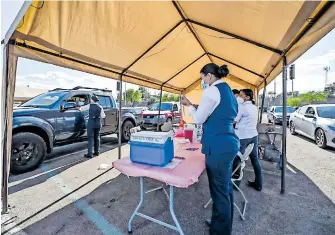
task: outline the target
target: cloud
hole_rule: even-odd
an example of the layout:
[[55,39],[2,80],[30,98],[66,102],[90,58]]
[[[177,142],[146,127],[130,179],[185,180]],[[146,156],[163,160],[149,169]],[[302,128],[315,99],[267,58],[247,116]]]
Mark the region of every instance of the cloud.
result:
[[[326,66],[335,64],[335,50],[330,50],[325,54],[306,59],[302,58],[298,59],[295,63],[296,67],[296,78],[294,81],[294,90],[302,92],[306,92],[312,90],[323,90],[325,86],[325,71],[322,69]],[[276,93],[282,93],[282,77],[281,73],[276,79]],[[331,83],[335,82],[335,66],[328,72],[328,78],[327,83]],[[288,91],[291,91],[292,87],[292,81],[288,79]],[[269,90],[274,90],[274,86],[272,82],[269,87]]]
[[301,70],[306,73],[309,72],[320,70],[322,71],[323,69],[323,67],[328,66],[334,61],[335,61],[335,50],[330,50],[329,52],[323,55],[322,55],[307,59],[303,59],[303,58],[297,60],[296,65],[297,72],[299,70]]
[[96,76],[92,75],[78,76],[74,76],[62,71],[49,71],[45,73],[39,73],[23,75],[17,75],[17,86],[25,86],[29,85],[30,87],[46,89],[63,88],[67,89],[72,88],[78,86],[82,86],[98,88],[108,88],[113,90],[116,89],[116,81],[109,79]]
[[[84,73],[70,70],[71,74],[63,71],[57,71],[48,71],[44,73],[33,73],[24,75],[18,74],[16,81],[16,86],[24,87],[28,86],[32,88],[47,89],[53,89],[57,88],[70,89],[79,86],[95,88],[108,89],[112,90],[113,94],[116,96],[117,93],[116,88],[116,80],[114,80],[94,75]],[[127,84],[127,89],[132,88],[136,89],[139,87],[131,84]]]

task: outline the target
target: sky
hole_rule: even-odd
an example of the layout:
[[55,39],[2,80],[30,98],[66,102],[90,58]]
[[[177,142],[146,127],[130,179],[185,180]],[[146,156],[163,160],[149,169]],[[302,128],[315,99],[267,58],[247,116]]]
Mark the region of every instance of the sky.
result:
[[[72,88],[79,85],[84,86],[102,88],[107,88],[113,90],[113,94],[116,94],[116,81],[85,73],[25,59],[20,58],[18,63],[17,72],[17,86],[25,86],[29,85],[30,87],[46,89],[51,89],[60,87],[65,88]],[[296,66],[296,78],[294,81],[294,90],[301,93],[313,90],[323,90],[325,83],[325,74],[323,67],[327,65],[331,67],[328,73],[328,83],[335,82],[335,29],[334,29],[310,49],[295,62]],[[3,39],[7,31],[14,19],[22,4],[23,0],[16,0],[8,1],[1,0],[1,39]],[[282,89],[282,85],[281,74],[276,79],[276,94],[281,93]],[[274,81],[268,85],[267,91],[274,91]],[[125,88],[138,88],[135,85],[127,84]],[[291,80],[288,83],[288,91],[292,90]]]

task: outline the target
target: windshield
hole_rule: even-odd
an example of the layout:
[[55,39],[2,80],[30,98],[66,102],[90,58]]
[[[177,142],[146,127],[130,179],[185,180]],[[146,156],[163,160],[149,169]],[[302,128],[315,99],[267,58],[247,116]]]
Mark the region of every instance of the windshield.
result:
[[[291,113],[295,112],[296,109],[292,107],[287,107],[287,113]],[[276,113],[282,113],[283,111],[283,107],[276,107],[275,110]]]
[[60,98],[64,96],[65,93],[45,93],[47,94],[43,94],[32,99],[21,105],[19,106],[24,107],[48,107],[56,103]]
[[[172,109],[172,104],[170,103],[162,103],[161,106],[161,111],[171,111]],[[155,104],[150,107],[149,110],[154,111],[158,111],[159,109],[159,103],[157,104]]]
[[319,117],[333,119],[335,119],[335,106],[324,106],[322,107],[317,107],[317,112]]

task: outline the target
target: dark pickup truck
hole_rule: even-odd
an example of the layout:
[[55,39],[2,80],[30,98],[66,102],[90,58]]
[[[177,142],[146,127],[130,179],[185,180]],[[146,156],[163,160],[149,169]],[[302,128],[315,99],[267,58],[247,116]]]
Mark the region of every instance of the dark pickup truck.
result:
[[[106,116],[102,122],[101,135],[119,134],[118,121],[118,110],[115,100],[110,94],[111,91],[78,87],[69,90],[57,89],[38,96],[19,106],[14,108],[13,115],[13,133],[11,163],[11,173],[22,173],[33,169],[39,166],[43,161],[47,154],[52,152],[54,146],[58,146],[86,140],[87,136],[86,126],[88,119],[88,111],[83,112],[79,111],[79,107],[89,103],[93,94],[98,96],[100,100],[99,103],[104,109]],[[130,137],[129,130],[135,126],[141,125],[142,117],[136,116],[128,110],[122,110],[122,118],[121,137],[124,142],[128,141]]]

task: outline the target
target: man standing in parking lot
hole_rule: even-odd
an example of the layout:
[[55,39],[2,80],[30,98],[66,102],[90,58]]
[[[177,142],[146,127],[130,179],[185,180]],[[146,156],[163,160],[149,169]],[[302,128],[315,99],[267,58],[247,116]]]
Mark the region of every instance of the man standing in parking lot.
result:
[[[87,158],[91,158],[94,156],[98,156],[100,153],[100,132],[102,124],[101,119],[105,118],[106,116],[102,107],[98,104],[99,100],[98,96],[93,95],[92,98],[92,103],[81,107],[79,111],[89,111],[89,117],[87,126],[88,144],[88,153],[83,156]],[[93,152],[93,145],[94,147],[94,155]]]

